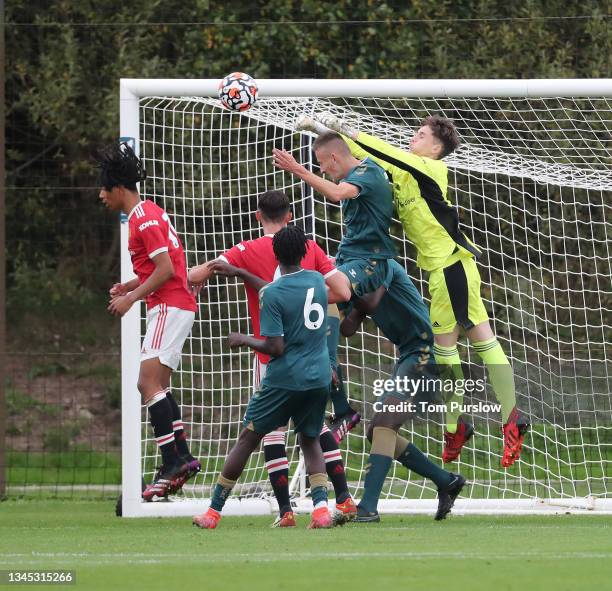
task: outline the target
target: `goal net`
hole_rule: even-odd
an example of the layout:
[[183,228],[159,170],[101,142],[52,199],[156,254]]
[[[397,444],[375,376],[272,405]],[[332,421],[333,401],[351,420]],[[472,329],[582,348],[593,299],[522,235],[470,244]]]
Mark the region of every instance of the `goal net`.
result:
[[[449,197],[459,209],[462,228],[484,252],[479,262],[483,296],[495,332],[514,369],[518,406],[529,415],[532,426],[519,461],[508,470],[501,467],[502,442],[500,414],[467,414],[476,432],[451,468],[469,480],[455,511],[528,511],[569,509],[612,509],[612,414],[610,349],[612,294],[610,261],[612,162],[611,82],[604,81],[590,94],[575,81],[547,92],[545,82],[536,97],[521,81],[482,85],[465,81],[460,91],[448,92],[434,81],[420,91],[412,82],[386,89],[384,80],[374,88],[366,81],[360,94],[358,81],[313,81],[307,96],[293,96],[292,81],[260,81],[260,100],[249,110],[240,114],[222,109],[208,80],[182,89],[168,80],[143,88],[123,80],[121,136],[133,138],[149,176],[140,187],[141,195],[156,202],[170,214],[185,247],[188,267],[213,259],[240,241],[259,237],[262,231],[255,217],[257,195],[268,189],[283,189],[291,199],[294,218],[331,256],[336,254],[342,231],[341,211],[297,179],[272,167],[271,150],[275,147],[290,151],[298,161],[317,172],[310,134],[294,132],[298,116],[332,113],[345,122],[400,147],[406,146],[423,117],[436,113],[453,119],[461,136],[462,146],[446,160],[449,168]],[[230,351],[225,338],[230,331],[250,332],[244,287],[233,279],[214,279],[203,290],[194,328],[185,346],[181,366],[172,379],[172,390],[181,407],[193,454],[202,461],[202,472],[170,503],[140,503],[140,478],[150,481],[160,461],[151,428],[135,387],[144,308],[123,319],[124,515],[189,514],[204,509],[225,457],[237,438],[252,386],[252,353]],[[390,376],[395,357],[394,349],[368,320],[357,335],[340,343],[339,355],[351,404],[361,411],[364,422],[346,437],[341,447],[352,494],[361,497],[369,448],[364,429],[373,414],[373,381]],[[436,487],[395,462],[384,485],[380,507],[382,511],[433,511]],[[275,508],[261,452],[254,453],[234,492],[227,512],[267,513]],[[433,460],[441,464],[443,415],[431,413],[406,424],[402,432]],[[394,222],[398,258],[428,302],[427,279],[415,266],[415,249]],[[289,434],[287,447],[292,489],[299,506],[307,491],[294,435]],[[458,346],[465,366],[477,374],[481,365],[462,337]],[[489,390],[470,401],[496,402]],[[124,252],[123,271],[128,278],[132,270]]]

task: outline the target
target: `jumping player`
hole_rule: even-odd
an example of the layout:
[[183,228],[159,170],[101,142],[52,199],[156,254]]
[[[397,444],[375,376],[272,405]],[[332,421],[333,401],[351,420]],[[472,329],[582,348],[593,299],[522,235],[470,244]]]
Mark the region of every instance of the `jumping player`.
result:
[[[398,357],[392,377],[409,378],[403,383],[418,383],[423,379],[436,379],[432,354],[433,336],[428,311],[418,291],[402,266],[394,260],[389,262],[389,274],[383,286],[376,292],[357,301],[341,323],[341,333],[347,337],[351,337],[368,314],[386,338],[397,347]],[[388,470],[394,458],[409,469],[424,477],[431,479],[438,487],[438,509],[434,519],[440,520],[446,517],[466,482],[462,476],[444,470],[432,462],[413,444],[398,434],[399,429],[412,413],[408,410],[404,411],[403,403],[431,400],[431,393],[424,388],[409,391],[398,388],[384,394],[378,399],[379,408],[372,419],[367,435],[372,444],[371,451],[367,464],[363,495],[358,507],[357,522],[380,521],[377,505]]]
[[[306,116],[298,122],[298,128],[325,135],[332,129],[342,134],[354,157],[371,158],[386,170],[393,180],[393,190],[399,218],[407,238],[417,247],[417,266],[429,273],[430,313],[435,339],[436,362],[447,369],[447,374],[456,379],[463,379],[460,359],[456,345],[461,327],[488,370],[490,383],[501,406],[504,442],[502,466],[509,467],[518,459],[529,424],[524,414],[517,408],[513,373],[509,362],[489,323],[489,318],[480,294],[480,276],[475,260],[481,252],[460,229],[458,212],[447,197],[448,169],[442,159],[453,152],[459,145],[459,137],[451,120],[438,116],[430,116],[425,119],[411,141],[407,152],[380,139],[350,128],[331,115],[316,121]],[[443,455],[444,463],[455,460],[473,433],[473,426],[460,416],[460,410],[447,413]],[[456,391],[452,397],[458,410],[462,404],[462,396]]]

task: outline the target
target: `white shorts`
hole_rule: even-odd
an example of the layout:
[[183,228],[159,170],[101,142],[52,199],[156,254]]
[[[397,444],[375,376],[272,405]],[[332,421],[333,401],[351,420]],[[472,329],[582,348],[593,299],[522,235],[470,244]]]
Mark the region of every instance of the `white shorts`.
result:
[[147,311],[146,331],[141,350],[141,361],[154,358],[159,358],[159,362],[175,371],[180,363],[182,350],[186,339],[192,328],[195,316],[194,312],[160,304]]
[[261,382],[265,376],[266,372],[267,364],[261,363],[258,356],[254,354],[253,371],[253,394],[259,390]]

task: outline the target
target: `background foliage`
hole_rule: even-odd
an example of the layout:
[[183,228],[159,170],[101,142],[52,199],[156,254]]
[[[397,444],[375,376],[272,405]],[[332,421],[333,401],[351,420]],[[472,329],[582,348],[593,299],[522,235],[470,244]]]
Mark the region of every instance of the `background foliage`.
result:
[[[243,5],[218,1],[146,0],[90,0],[74,1],[10,0],[6,2],[7,110],[7,249],[10,325],[15,328],[17,318],[37,316],[52,307],[54,319],[73,318],[76,309],[95,308],[102,312],[107,286],[118,277],[119,245],[115,216],[104,211],[97,200],[96,175],[89,160],[95,147],[114,140],[118,133],[118,85],[120,77],[219,77],[238,68],[256,77],[445,78],[490,77],[514,78],[553,77],[602,77],[610,75],[610,26],[608,2],[564,0],[506,2],[501,0],[413,0],[409,2],[290,0],[256,1]],[[36,341],[47,345],[51,334],[44,322],[36,327]],[[33,329],[31,321],[13,333],[14,340]],[[116,331],[116,323],[105,323]]]

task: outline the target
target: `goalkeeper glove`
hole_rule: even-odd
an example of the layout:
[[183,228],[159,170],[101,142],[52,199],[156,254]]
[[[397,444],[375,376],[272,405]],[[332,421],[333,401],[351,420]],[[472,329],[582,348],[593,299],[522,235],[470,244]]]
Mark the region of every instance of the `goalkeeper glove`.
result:
[[348,125],[331,113],[325,113],[315,119],[326,127],[331,130],[351,138],[352,139],[356,139],[358,131]]
[[298,119],[296,126],[296,131],[310,131],[319,135],[331,130],[339,133],[354,139],[357,137],[358,132],[342,122],[332,114],[327,113],[316,117],[312,117],[304,115]]
[[319,135],[329,131],[329,129],[311,117],[306,115],[302,115],[297,121],[296,126],[296,131],[309,131]]

